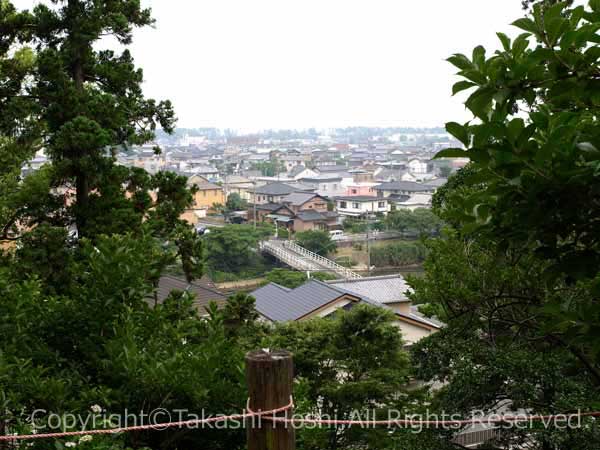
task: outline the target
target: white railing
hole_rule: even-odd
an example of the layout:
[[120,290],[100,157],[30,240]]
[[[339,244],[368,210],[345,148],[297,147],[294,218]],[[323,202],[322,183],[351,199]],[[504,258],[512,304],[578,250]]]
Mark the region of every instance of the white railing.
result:
[[331,270],[343,278],[350,279],[356,279],[361,278],[361,276],[347,268],[338,264],[331,260],[315,253],[299,245],[293,241],[283,241],[283,247],[291,250],[294,252],[306,257]]
[[280,245],[273,242],[266,241],[260,243],[261,250],[266,251],[290,266],[298,270],[305,271],[319,271],[320,267],[316,264],[303,258]]

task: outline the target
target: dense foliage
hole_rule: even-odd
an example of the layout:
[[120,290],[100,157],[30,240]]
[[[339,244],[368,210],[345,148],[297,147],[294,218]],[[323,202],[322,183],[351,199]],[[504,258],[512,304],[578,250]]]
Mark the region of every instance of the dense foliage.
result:
[[[367,410],[373,410],[385,418],[388,410],[393,409],[405,413],[418,413],[422,393],[417,390],[410,392],[404,390],[410,373],[408,356],[402,349],[401,337],[393,323],[394,315],[382,308],[361,305],[332,319],[318,319],[279,326],[266,341],[268,345],[291,350],[294,354],[297,377],[296,392],[299,396],[297,411],[304,414],[318,414],[325,418],[352,419],[366,418]],[[413,434],[408,430],[392,432],[387,429],[341,427],[298,430],[298,447],[309,450],[356,448],[442,450],[449,447],[445,444],[441,434],[425,431],[419,434]]]
[[330,234],[326,231],[311,230],[309,231],[299,232],[295,234],[295,238],[298,244],[299,245],[321,256],[326,256],[336,250],[336,244],[332,239]]
[[[276,283],[282,286],[293,289],[302,285],[309,279],[308,275],[304,272],[298,272],[298,271],[276,268],[266,274],[265,278],[270,282]],[[325,272],[310,272],[310,278],[323,281],[336,279],[336,275]]]
[[[258,250],[259,241],[273,234],[274,229],[266,225],[259,226],[255,229],[249,225],[228,225],[221,228],[215,228],[203,238],[207,253],[206,262],[208,270],[213,274],[220,272],[236,275],[244,274],[249,277],[261,275],[266,267],[264,259]],[[249,269],[253,269],[253,274]]]
[[426,248],[420,241],[400,241],[396,242],[387,243],[383,246],[374,247],[370,249],[370,259],[373,266],[380,267],[396,267],[423,263],[426,255]]
[[[472,161],[434,196],[434,211],[451,227],[442,238],[429,241],[425,278],[412,280],[415,302],[427,304],[426,310],[444,318],[449,325],[441,332],[418,343],[413,350],[419,377],[446,383],[436,397],[435,406],[468,414],[473,410],[496,411],[501,407],[543,414],[597,409],[600,398],[600,347],[597,334],[600,312],[598,301],[600,270],[598,188],[599,184],[598,78],[600,2],[592,0],[585,6],[570,7],[568,2],[535,2],[529,15],[513,23],[525,32],[513,40],[499,32],[502,48],[489,58],[482,47],[477,47],[470,58],[460,53],[449,58],[464,79],[454,86],[454,92],[475,88],[465,104],[476,118],[467,124],[448,123],[446,128],[467,148],[442,151],[439,157],[464,156]],[[498,448],[589,449],[600,447],[600,431],[594,421],[583,420],[583,427],[575,429],[538,426],[525,432],[512,428],[501,431]]]
[[422,208],[418,208],[414,210],[400,209],[393,210],[385,217],[385,224],[387,229],[402,232],[411,232],[419,234],[438,234],[444,223],[430,209]]

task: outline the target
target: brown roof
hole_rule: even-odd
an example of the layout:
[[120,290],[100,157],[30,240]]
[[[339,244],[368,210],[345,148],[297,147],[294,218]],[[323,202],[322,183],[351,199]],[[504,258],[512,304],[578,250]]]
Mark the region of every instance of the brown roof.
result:
[[206,312],[205,307],[213,300],[219,308],[223,307],[227,301],[227,296],[218,290],[211,281],[206,278],[196,280],[190,284],[184,279],[169,275],[160,278],[157,293],[158,303],[163,302],[172,290],[185,291],[195,294],[194,304],[203,316]]

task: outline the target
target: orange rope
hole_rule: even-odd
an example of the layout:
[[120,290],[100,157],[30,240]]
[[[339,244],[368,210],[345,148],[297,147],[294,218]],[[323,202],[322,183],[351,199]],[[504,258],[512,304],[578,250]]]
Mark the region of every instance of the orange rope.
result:
[[195,419],[182,421],[123,427],[108,429],[101,429],[82,431],[64,432],[24,435],[10,435],[0,436],[0,442],[7,441],[15,441],[45,439],[82,436],[89,435],[98,435],[115,434],[124,432],[148,430],[163,430],[169,428],[192,426],[214,423],[218,423],[233,420],[241,420],[256,417],[262,417],[268,415],[272,415],[286,411],[293,408],[293,399],[290,397],[290,401],[287,405],[271,410],[258,412],[254,412],[247,409],[248,412],[234,415],[214,417],[202,419]]
[[276,414],[288,411],[294,407],[293,398],[290,397],[290,402],[286,405],[272,410],[255,412],[250,409],[249,402],[245,413],[233,415],[164,423],[124,427],[109,429],[100,429],[85,431],[63,432],[41,434],[6,436],[0,436],[0,441],[12,441],[71,437],[89,435],[101,435],[144,430],[163,430],[168,428],[181,427],[223,422],[230,420],[241,420],[256,417],[260,417],[268,421],[280,423],[299,425],[305,424],[318,425],[374,426],[452,426],[482,424],[515,423],[543,421],[549,422],[558,419],[569,419],[577,417],[600,417],[600,412],[590,412],[574,414],[537,415],[530,416],[518,415],[508,415],[495,418],[481,419],[451,420],[421,420],[405,419],[383,420],[346,420],[332,419],[275,417]]

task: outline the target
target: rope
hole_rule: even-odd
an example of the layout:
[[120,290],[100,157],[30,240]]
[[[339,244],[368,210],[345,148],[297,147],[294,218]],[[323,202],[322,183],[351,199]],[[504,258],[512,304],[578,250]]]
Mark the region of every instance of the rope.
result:
[[192,426],[223,422],[231,420],[242,420],[254,417],[262,417],[268,415],[274,415],[292,409],[294,406],[292,397],[290,397],[290,402],[286,405],[272,410],[257,412],[252,411],[247,408],[245,413],[201,419],[196,419],[173,422],[132,426],[109,429],[99,429],[83,431],[61,432],[40,434],[22,435],[10,435],[0,436],[0,442],[46,439],[83,436],[88,435],[104,435],[135,431],[152,430],[162,430],[170,428]]
[[517,415],[507,415],[496,418],[478,419],[444,420],[424,420],[404,419],[382,420],[346,420],[334,419],[300,418],[275,417],[276,414],[291,410],[294,406],[293,399],[290,395],[290,402],[286,405],[272,410],[255,412],[249,408],[250,400],[248,399],[246,410],[248,412],[233,415],[164,423],[124,427],[109,429],[100,429],[84,431],[62,432],[41,434],[6,436],[0,436],[0,442],[72,437],[88,435],[102,435],[145,430],[162,430],[170,428],[191,426],[223,422],[230,420],[241,420],[256,417],[260,417],[267,421],[297,425],[327,425],[336,426],[340,425],[351,426],[432,426],[453,426],[483,424],[534,422],[544,421],[548,422],[559,419],[563,420],[578,417],[600,417],[600,412],[591,412],[574,414],[536,415],[531,416]]
[[391,420],[352,420],[330,419],[308,418],[295,418],[289,419],[285,417],[263,417],[264,420],[273,422],[297,425],[330,425],[335,426],[339,425],[352,426],[391,426],[395,425],[412,426],[428,426],[432,425],[439,426],[451,426],[483,424],[515,423],[526,422],[550,422],[558,419],[567,420],[578,417],[600,417],[600,412],[589,412],[585,413],[572,414],[538,415],[529,416],[521,415],[508,415],[495,418],[440,420],[395,419]]

